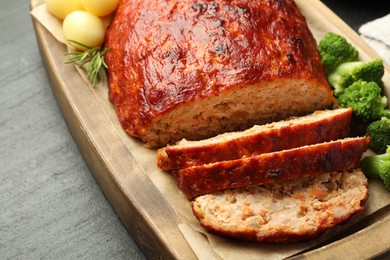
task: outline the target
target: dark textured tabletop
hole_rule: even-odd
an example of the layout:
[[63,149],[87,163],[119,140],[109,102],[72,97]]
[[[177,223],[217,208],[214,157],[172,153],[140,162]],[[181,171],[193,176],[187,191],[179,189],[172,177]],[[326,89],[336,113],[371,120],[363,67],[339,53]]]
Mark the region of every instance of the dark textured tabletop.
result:
[[[101,191],[83,160],[68,130],[54,97],[41,59],[32,24],[28,0],[14,1],[0,0],[0,36],[1,40],[0,57],[0,208],[0,259],[144,259],[145,257],[127,232]],[[385,15],[390,12],[390,1],[359,1],[323,0],[327,5],[356,30],[363,23]]]

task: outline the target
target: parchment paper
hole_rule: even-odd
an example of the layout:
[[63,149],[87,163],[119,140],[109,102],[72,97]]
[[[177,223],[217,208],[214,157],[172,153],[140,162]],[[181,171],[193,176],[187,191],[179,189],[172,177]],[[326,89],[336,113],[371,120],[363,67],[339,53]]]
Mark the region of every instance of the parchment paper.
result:
[[[112,105],[108,100],[108,92],[107,83],[103,81],[94,87],[87,81],[84,72],[79,69],[74,72],[79,72],[86,81],[86,86],[94,90],[92,92],[101,103],[110,119],[117,130],[119,135],[127,147],[141,166],[174,209],[183,218],[183,223],[179,227],[185,237],[195,252],[199,259],[273,259],[282,259],[290,256],[317,245],[336,235],[361,220],[366,216],[390,204],[390,193],[386,191],[381,183],[376,181],[370,181],[369,188],[369,199],[363,212],[353,216],[346,224],[337,226],[329,230],[319,237],[306,243],[301,243],[286,245],[274,245],[258,243],[253,243],[241,242],[220,237],[207,233],[199,224],[193,215],[188,201],[177,187],[175,179],[168,173],[157,168],[156,163],[156,151],[154,150],[145,148],[142,142],[129,136],[124,132],[119,123],[116,114]],[[64,44],[66,42],[62,32],[62,22],[48,13],[42,0],[33,0],[32,2],[36,7],[30,12],[58,41]],[[313,34],[317,40],[321,38],[327,32],[331,30],[337,33],[341,33],[338,28],[330,28],[326,20],[320,20],[315,13],[311,13],[307,6],[303,4],[303,0],[296,0],[297,4],[306,18]],[[385,82],[388,88],[390,82]]]

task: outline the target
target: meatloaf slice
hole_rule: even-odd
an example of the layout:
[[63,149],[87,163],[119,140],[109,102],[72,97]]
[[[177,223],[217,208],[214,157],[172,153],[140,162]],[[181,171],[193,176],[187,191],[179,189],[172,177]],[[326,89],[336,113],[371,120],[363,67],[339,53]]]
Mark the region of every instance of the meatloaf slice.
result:
[[210,232],[229,237],[251,241],[277,243],[286,243],[307,240],[318,235],[337,224],[346,221],[351,215],[363,210],[365,202],[368,198],[367,179],[359,168],[351,172],[335,172],[327,173],[302,179],[290,180],[285,182],[248,188],[231,189],[198,197],[191,202],[194,214],[202,226]]
[[366,137],[358,137],[354,138],[348,138],[286,150],[258,155],[235,160],[219,162],[200,166],[196,166],[174,171],[178,184],[179,189],[189,198],[216,191],[230,188],[249,187],[258,185],[283,181],[290,179],[301,178],[333,171],[344,171],[358,166],[363,153],[366,151],[370,138]]
[[248,157],[270,152],[294,148],[307,145],[345,138],[349,134],[352,114],[352,109],[348,108],[342,108],[333,110],[321,110],[307,116],[290,118],[290,119],[264,125],[257,125],[245,131],[225,133],[209,139],[198,141],[191,141],[183,140],[174,145],[159,149],[157,152],[157,164],[161,169],[168,170],[177,169],[217,162],[242,158],[244,156]]
[[108,67],[109,89],[109,98],[113,103],[122,126],[128,134],[142,139],[148,147],[162,147],[185,138],[189,140],[199,140],[225,132],[246,129],[256,124],[263,124],[332,107],[335,103],[317,48],[317,44],[305,20],[293,0],[241,0],[233,1],[219,0],[209,1],[187,0],[180,1],[168,0],[122,0],[119,5],[112,23],[106,35],[106,46],[111,48],[105,57]]

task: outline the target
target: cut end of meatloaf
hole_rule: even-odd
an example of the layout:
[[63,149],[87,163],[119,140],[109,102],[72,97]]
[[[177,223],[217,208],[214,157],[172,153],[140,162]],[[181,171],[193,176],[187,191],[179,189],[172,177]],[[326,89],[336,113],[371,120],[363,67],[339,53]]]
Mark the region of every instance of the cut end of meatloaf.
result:
[[235,87],[217,95],[196,100],[196,102],[188,102],[165,114],[153,120],[146,130],[144,138],[148,147],[160,147],[165,145],[174,143],[184,138],[191,140],[199,140],[217,135],[221,133],[246,129],[256,124],[263,124],[285,119],[291,116],[301,116],[311,113],[316,110],[330,108],[334,105],[332,94],[329,88],[326,84],[320,84],[312,81],[293,79],[275,79],[272,81],[266,81],[250,86]]
[[352,109],[348,108],[339,108],[332,110],[318,110],[310,115],[299,117],[292,117],[287,120],[280,121],[263,125],[257,125],[244,131],[230,132],[219,135],[211,138],[198,141],[189,141],[184,139],[173,145],[162,148],[157,151],[157,166],[165,170],[178,169],[221,161],[236,159],[258,155],[263,153],[289,149],[301,146],[344,138],[349,134],[352,115]]
[[191,204],[194,214],[204,228],[210,232],[217,234],[242,240],[275,243],[288,243],[302,241],[315,237],[330,228],[349,219],[351,215],[363,210],[365,202],[368,198],[367,179],[360,169],[356,169],[352,172],[331,172],[314,177],[249,188],[238,188],[201,196],[193,200]]
[[312,176],[334,171],[342,171],[358,167],[360,159],[367,148],[370,141],[370,137],[357,137],[355,138],[348,138],[305,146],[286,150],[263,154],[256,156],[227,161],[223,161],[204,165],[185,168],[174,172],[180,190],[189,198],[193,198],[197,196],[225,189],[256,186],[260,184],[265,184]]
[[123,0],[119,5],[112,23],[107,31],[105,45],[112,49],[104,56],[108,66],[110,98],[116,110],[120,123],[127,133],[143,140],[148,147],[162,147],[182,139],[195,140],[207,138],[224,132],[246,129],[256,124],[261,124],[310,113],[320,109],[330,108],[335,102],[317,48],[317,44],[303,16],[293,0],[275,1],[263,0],[249,1],[245,0],[233,1],[218,0],[201,2],[196,0],[182,1],[163,1],[147,0],[141,1]]

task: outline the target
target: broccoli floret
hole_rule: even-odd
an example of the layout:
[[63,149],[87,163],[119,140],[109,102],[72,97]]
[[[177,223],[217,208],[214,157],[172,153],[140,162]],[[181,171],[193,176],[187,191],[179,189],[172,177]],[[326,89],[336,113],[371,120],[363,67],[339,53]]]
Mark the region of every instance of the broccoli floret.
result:
[[374,59],[370,61],[360,61],[350,62],[344,63],[338,66],[328,77],[330,85],[334,88],[334,95],[337,97],[341,95],[346,88],[356,81],[361,80],[369,82],[376,82],[382,89],[383,85],[382,78],[384,74],[384,68],[383,61],[379,59]]
[[370,124],[367,128],[366,135],[371,137],[371,141],[368,147],[377,153],[385,153],[387,146],[390,146],[390,119],[382,116],[381,120],[376,121]]
[[318,50],[322,60],[322,62],[326,69],[329,74],[331,72],[343,63],[355,61],[358,61],[358,56],[359,54],[356,48],[351,45],[344,37],[331,32],[328,32],[321,40],[318,45]]
[[362,159],[360,163],[361,168],[366,176],[369,178],[373,178],[380,179],[384,182],[386,189],[390,190],[390,146],[387,147],[386,153],[377,155],[374,155],[368,156]]
[[382,89],[378,85],[377,83],[358,80],[349,86],[338,98],[339,104],[343,107],[351,107],[353,110],[353,115],[355,120],[361,123],[370,123],[377,120],[381,119],[381,117],[386,117],[390,118],[390,110],[384,109],[387,105],[387,99],[385,96],[381,96]]

